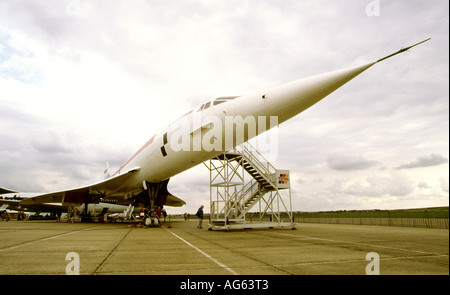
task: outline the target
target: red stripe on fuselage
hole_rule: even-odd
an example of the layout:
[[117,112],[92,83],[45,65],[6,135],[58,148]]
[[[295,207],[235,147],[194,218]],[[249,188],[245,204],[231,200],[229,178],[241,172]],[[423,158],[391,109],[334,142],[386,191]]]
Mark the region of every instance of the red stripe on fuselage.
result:
[[119,168],[117,172],[116,172],[112,175],[115,176],[116,174],[120,174],[121,170],[130,162],[140,153],[147,147],[151,144],[156,136],[155,134],[151,139],[144,144],[136,153],[132,156]]

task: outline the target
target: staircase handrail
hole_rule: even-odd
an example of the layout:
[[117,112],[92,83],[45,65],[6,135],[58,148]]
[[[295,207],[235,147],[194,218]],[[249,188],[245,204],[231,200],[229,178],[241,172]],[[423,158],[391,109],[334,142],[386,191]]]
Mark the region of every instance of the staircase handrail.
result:
[[[262,154],[248,143],[246,143],[250,148],[246,147],[245,145],[241,145],[243,157],[247,159],[254,168],[258,170],[265,179],[269,182],[272,187],[276,188],[274,176],[276,173],[276,168],[263,157]],[[263,163],[259,158],[263,159],[266,164]],[[254,155],[257,154],[257,156]]]

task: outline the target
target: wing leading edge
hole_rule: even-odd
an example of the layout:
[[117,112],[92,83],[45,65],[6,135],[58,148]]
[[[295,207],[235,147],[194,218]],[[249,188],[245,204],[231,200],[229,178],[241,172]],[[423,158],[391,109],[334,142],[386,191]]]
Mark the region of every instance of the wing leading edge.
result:
[[[66,207],[71,204],[94,203],[98,203],[101,198],[107,198],[119,200],[123,200],[128,194],[131,199],[133,193],[138,199],[141,194],[148,194],[141,188],[131,188],[126,186],[126,182],[134,176],[141,168],[138,167],[121,174],[112,177],[97,183],[82,187],[73,189],[48,193],[25,199],[20,202],[21,207],[35,207],[39,205],[55,203],[59,203]],[[167,190],[167,186],[169,179],[162,182],[161,188],[158,194],[158,204],[176,207],[180,207],[186,204],[183,200],[173,195]]]
[[100,198],[111,197],[118,195],[122,196],[130,191],[123,186],[126,181],[132,177],[141,169],[138,167],[121,174],[91,185],[73,189],[49,193],[48,193],[25,199],[20,202],[23,206],[40,204],[51,203],[58,203],[67,204],[74,203],[78,204],[87,202],[92,203],[98,202]]

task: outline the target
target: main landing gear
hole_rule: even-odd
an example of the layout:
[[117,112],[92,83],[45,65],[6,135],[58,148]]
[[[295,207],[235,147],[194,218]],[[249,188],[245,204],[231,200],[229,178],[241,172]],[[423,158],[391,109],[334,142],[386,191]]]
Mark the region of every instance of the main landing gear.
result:
[[[144,181],[143,185],[144,189],[143,193],[145,202],[145,209],[140,214],[141,220],[139,224],[140,227],[161,227],[161,224],[159,220],[161,215],[161,206],[157,204],[156,199],[157,201],[158,194],[164,182],[158,183],[151,183]],[[144,194],[147,193],[147,195]]]

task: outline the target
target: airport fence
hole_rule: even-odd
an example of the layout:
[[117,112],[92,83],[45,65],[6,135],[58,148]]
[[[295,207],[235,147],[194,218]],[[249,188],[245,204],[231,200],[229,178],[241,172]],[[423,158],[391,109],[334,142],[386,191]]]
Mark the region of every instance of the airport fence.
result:
[[448,207],[443,207],[441,208],[413,209],[409,210],[378,210],[346,211],[311,212],[297,212],[294,214],[295,222],[300,223],[316,223],[339,224],[379,225],[392,226],[418,227],[431,228],[440,228],[449,229],[449,212]]

